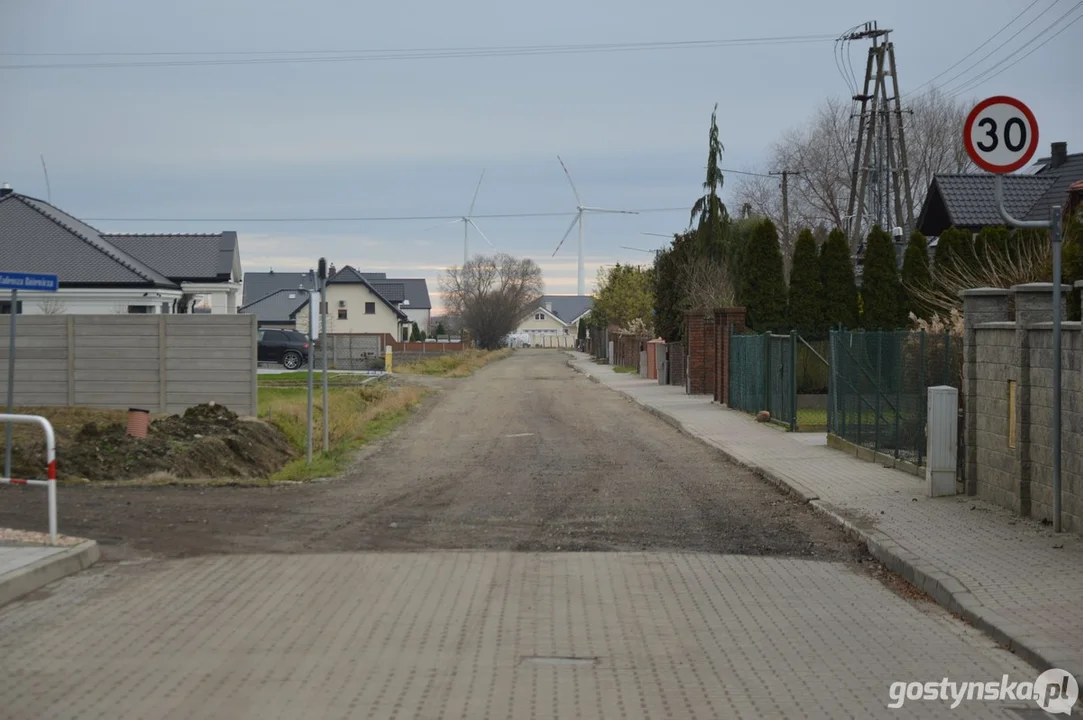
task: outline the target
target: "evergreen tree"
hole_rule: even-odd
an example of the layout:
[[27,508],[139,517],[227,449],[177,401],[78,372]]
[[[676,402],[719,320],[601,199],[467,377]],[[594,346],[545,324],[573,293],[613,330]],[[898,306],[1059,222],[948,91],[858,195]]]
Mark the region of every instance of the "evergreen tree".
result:
[[724,146],[720,142],[717,124],[717,102],[712,113],[709,134],[709,151],[706,168],[707,173],[703,185],[704,195],[697,199],[691,211],[690,224],[698,219],[696,230],[696,240],[699,251],[711,259],[717,261],[723,260],[727,250],[727,233],[730,220],[727,210],[718,193],[725,181],[720,166]]
[[915,289],[929,286],[931,279],[926,238],[920,231],[915,230],[911,234],[904,256],[902,269],[901,282],[907,297],[907,311],[912,312],[919,318],[928,319],[930,312],[915,296]]
[[830,328],[840,324],[849,329],[857,328],[859,319],[858,298],[854,270],[850,256],[849,244],[845,233],[837,228],[830,232],[821,252],[821,277],[823,285],[823,318]]
[[740,294],[747,313],[746,320],[748,326],[759,332],[786,330],[786,310],[787,294],[784,275],[783,260],[776,227],[769,219],[763,219],[752,233],[745,249]]
[[675,235],[670,246],[656,254],[653,275],[654,316],[655,332],[668,342],[676,342],[682,340],[684,319],[683,312],[687,308],[685,294],[681,281],[683,267],[693,259],[694,235],[690,232],[682,235]]
[[438,324],[435,330],[435,335],[438,337],[443,337],[448,335],[441,320]]
[[585,319],[581,318],[578,322],[577,333],[577,340],[585,340],[587,335],[587,327]]
[[792,329],[807,337],[822,336],[826,331],[826,325],[823,314],[823,289],[817,245],[811,229],[804,229],[799,234],[795,242],[789,288],[789,316]]
[[966,252],[968,249],[969,231],[950,227],[939,236],[934,255],[934,270],[948,268],[952,263],[964,261]]
[[421,337],[419,328],[416,322],[413,322],[409,339],[410,342],[421,342]]
[[974,253],[979,264],[986,266],[991,263],[995,266],[1006,259],[1011,235],[1010,230],[1002,226],[986,226],[979,233],[974,242]]
[[869,330],[894,330],[903,324],[905,304],[897,267],[896,251],[891,236],[878,226],[874,226],[867,238],[862,288],[863,312],[862,325]]

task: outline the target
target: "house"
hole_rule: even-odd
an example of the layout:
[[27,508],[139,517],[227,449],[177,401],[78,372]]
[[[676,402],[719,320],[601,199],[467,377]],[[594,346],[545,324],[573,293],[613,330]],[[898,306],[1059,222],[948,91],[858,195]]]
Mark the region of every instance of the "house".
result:
[[[17,193],[7,186],[0,189],[0,270],[58,275],[60,291],[20,299],[18,314],[158,314],[198,312],[235,313],[242,274],[237,235],[234,231],[211,234],[106,234],[44,201]],[[0,301],[0,313],[10,313],[10,302]],[[11,297],[8,292],[0,292],[0,298]]]
[[[996,206],[993,174],[982,173],[978,174],[951,174],[934,176],[917,222],[917,228],[929,238],[936,238],[949,227],[964,228],[976,234],[987,226],[1005,226]],[[1004,205],[1012,216],[1021,220],[1048,220],[1051,206],[1055,204],[1063,204],[1068,200],[1069,186],[1083,178],[1083,153],[1068,154],[1066,142],[1053,142],[1050,157],[1040,159],[1024,173],[1004,175]]]
[[[401,302],[393,302],[376,289],[366,276],[348,265],[329,276],[326,291],[326,334],[387,334],[398,340],[407,340],[412,326],[409,317],[399,306]],[[309,302],[307,296],[298,307],[290,313],[297,329],[307,333],[309,328],[308,311]]]
[[543,335],[564,335],[577,336],[579,320],[589,314],[593,304],[593,298],[589,296],[546,295],[541,298],[535,307],[526,314],[517,327],[515,334],[522,337],[529,337],[530,344],[541,344]]
[[[293,326],[292,316],[304,303],[307,307],[307,293],[298,292],[298,288],[316,288],[315,272],[272,272],[248,272],[244,273],[243,301],[242,312],[256,312],[260,325]],[[342,273],[349,267],[350,277],[358,276],[364,279],[372,288],[406,315],[409,323],[416,322],[422,331],[430,325],[431,303],[426,281],[422,279],[388,279],[385,273],[372,273],[360,272],[348,266],[343,268]],[[329,275],[333,278],[339,273],[332,264],[329,268]],[[296,300],[296,305],[287,310],[284,306]],[[331,325],[328,320],[329,331],[334,332]]]

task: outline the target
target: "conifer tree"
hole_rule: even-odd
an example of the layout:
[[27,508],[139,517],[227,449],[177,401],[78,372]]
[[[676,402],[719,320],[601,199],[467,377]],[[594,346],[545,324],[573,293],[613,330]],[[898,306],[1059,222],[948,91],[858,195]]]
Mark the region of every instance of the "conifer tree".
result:
[[907,297],[907,312],[913,312],[918,318],[929,319],[929,309],[917,299],[916,292],[919,288],[928,287],[932,278],[929,265],[927,244],[925,236],[919,231],[915,230],[911,234],[904,256],[901,279],[903,290]]
[[811,230],[805,228],[799,234],[795,242],[789,288],[789,312],[791,328],[806,337],[816,337],[821,336],[827,331],[823,313],[823,286],[821,277],[819,256],[815,239]]
[[752,232],[745,250],[741,280],[741,299],[746,308],[746,321],[749,327],[759,332],[784,330],[786,325],[786,312],[787,294],[784,275],[783,259],[776,226],[768,219],[763,219]]
[[841,325],[849,329],[856,328],[859,320],[858,311],[858,296],[853,266],[851,260],[848,240],[844,232],[837,228],[831,231],[821,251],[821,276],[823,287],[823,318],[829,327]]
[[905,304],[898,272],[895,247],[891,236],[878,226],[874,226],[867,237],[862,288],[863,313],[862,326],[869,330],[895,330],[903,323]]

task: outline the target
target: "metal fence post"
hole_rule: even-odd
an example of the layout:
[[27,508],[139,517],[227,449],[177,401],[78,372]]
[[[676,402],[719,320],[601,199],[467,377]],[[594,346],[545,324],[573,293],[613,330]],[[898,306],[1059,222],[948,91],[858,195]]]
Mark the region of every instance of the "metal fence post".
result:
[[798,427],[797,418],[797,375],[796,371],[797,341],[797,334],[795,330],[791,330],[790,335],[790,379],[789,394],[791,405],[791,409],[790,432],[796,432]]
[[921,400],[919,403],[919,418],[921,433],[920,441],[917,444],[917,449],[918,467],[922,466],[923,454],[928,437],[927,432],[927,410],[926,403],[924,399],[926,395],[925,380],[926,346],[926,334],[924,329],[920,330],[919,351],[919,380],[918,385],[921,395]]
[[901,386],[903,382],[903,356],[904,336],[897,331],[892,334],[896,341],[896,353],[895,353],[897,369],[896,378],[897,382],[896,387],[895,420],[895,449],[894,456],[897,460],[899,456],[900,436],[901,392]]
[[763,339],[763,358],[761,367],[763,382],[763,409],[770,410],[770,380],[771,376],[770,367],[770,341],[768,333],[759,336]]
[[881,411],[881,389],[883,382],[882,357],[883,331],[875,331],[877,343],[877,364],[875,380],[876,388],[875,418],[874,451],[878,452],[880,447],[879,443],[880,439]]

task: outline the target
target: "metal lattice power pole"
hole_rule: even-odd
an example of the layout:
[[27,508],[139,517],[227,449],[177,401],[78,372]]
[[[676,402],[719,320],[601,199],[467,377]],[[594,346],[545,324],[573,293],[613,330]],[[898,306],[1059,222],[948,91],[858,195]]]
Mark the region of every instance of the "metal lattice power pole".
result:
[[877,28],[876,23],[867,23],[863,29],[844,36],[846,40],[871,39],[862,93],[852,98],[860,104],[858,130],[856,137],[847,217],[851,219],[849,237],[852,249],[856,249],[860,241],[866,214],[875,223],[887,229],[894,225],[902,226],[906,235],[913,229],[913,202],[910,184],[907,152],[894,46],[889,39],[890,30]]

